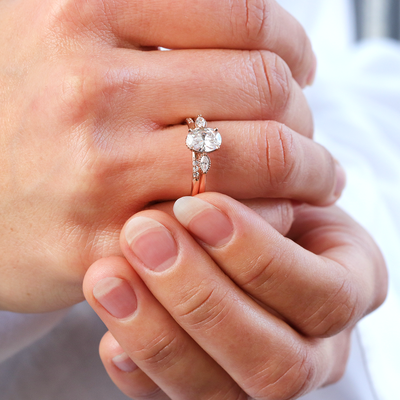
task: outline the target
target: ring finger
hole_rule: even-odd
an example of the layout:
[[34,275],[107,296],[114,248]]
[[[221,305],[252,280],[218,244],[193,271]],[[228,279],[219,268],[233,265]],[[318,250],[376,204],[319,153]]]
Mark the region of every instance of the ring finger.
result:
[[[319,205],[331,204],[339,197],[345,183],[344,173],[339,165],[335,162],[330,153],[317,143],[294,132],[285,126],[274,122],[215,122],[223,138],[222,148],[210,156],[213,165],[207,175],[207,190],[220,192],[239,199],[266,197],[271,198],[287,198]],[[190,151],[185,147],[186,127],[177,126],[168,129],[154,132],[144,137],[141,143],[142,154],[141,165],[154,177],[146,182],[147,197],[150,201],[175,199],[189,194],[192,171]],[[124,148],[128,157],[135,149],[127,144]],[[129,171],[127,178],[132,180],[136,177]]]

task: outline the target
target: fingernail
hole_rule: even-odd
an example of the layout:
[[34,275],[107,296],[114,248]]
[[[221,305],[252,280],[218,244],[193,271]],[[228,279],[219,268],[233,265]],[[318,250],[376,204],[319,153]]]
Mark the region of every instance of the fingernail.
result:
[[135,371],[138,367],[129,357],[125,352],[112,358],[112,361],[115,366],[119,369],[124,372],[131,372]]
[[195,197],[184,197],[179,199],[175,202],[173,210],[176,217],[180,223],[188,229],[201,240],[207,244],[214,247],[221,246],[229,242],[233,234],[233,225],[228,217],[218,209],[209,203]]
[[313,65],[311,70],[307,78],[306,82],[307,86],[312,86],[314,82],[316,77],[317,67],[317,59],[314,53],[313,54]]
[[346,173],[342,166],[336,161],[336,185],[334,194],[337,198],[340,196],[344,189],[346,185]]
[[177,256],[177,248],[175,240],[165,226],[153,219],[139,216],[130,220],[125,228],[125,237],[132,250],[135,254],[143,263],[148,268],[155,271],[163,271],[169,268],[175,263]]
[[97,282],[93,290],[93,295],[102,306],[113,316],[120,319],[128,317],[136,311],[137,307],[137,298],[131,286],[125,281],[119,278],[109,277],[110,278],[105,278]]

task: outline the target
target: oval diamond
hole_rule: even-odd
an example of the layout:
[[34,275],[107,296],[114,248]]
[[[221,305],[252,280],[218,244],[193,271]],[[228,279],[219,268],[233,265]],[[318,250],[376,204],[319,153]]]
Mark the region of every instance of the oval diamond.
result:
[[196,129],[188,133],[186,140],[186,144],[188,148],[194,151],[199,152],[203,152],[204,150],[204,142],[203,135],[200,133],[198,129]]
[[213,132],[206,135],[205,138],[205,152],[212,152],[220,148],[222,141],[222,140],[221,136],[217,130],[214,130]]
[[186,139],[186,144],[188,148],[196,152],[212,152],[219,149],[221,145],[222,141],[221,136],[218,131],[210,128],[197,128],[190,131],[189,132]]

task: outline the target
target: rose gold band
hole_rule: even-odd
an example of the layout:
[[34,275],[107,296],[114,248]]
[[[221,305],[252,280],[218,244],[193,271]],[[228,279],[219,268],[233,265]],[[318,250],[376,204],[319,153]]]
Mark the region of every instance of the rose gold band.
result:
[[185,121],[189,129],[194,129],[195,127],[195,123],[193,119],[191,118],[186,118],[186,120]]
[[[192,176],[191,195],[193,196],[197,195],[197,194],[205,192],[206,182],[206,173],[203,173],[200,168],[199,170],[195,172],[194,171]],[[193,165],[199,163],[199,158],[196,152],[192,151],[192,163]],[[197,174],[199,175],[194,175]]]

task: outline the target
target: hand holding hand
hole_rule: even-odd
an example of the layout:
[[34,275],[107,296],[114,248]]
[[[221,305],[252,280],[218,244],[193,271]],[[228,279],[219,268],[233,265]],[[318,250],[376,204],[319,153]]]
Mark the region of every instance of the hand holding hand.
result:
[[[290,202],[284,202],[272,214],[268,208],[264,213],[272,225],[243,205],[225,196],[213,193],[206,193],[194,198],[182,198],[175,204],[174,212],[181,225],[168,214],[152,210],[137,214],[125,225],[121,237],[121,247],[126,259],[111,258],[98,261],[88,271],[84,284],[85,297],[110,330],[101,343],[101,355],[108,373],[121,390],[133,398],[144,398],[152,392],[155,399],[248,399],[293,399],[318,387],[337,381],[343,372],[348,355],[351,330],[359,319],[379,306],[385,297],[387,284],[385,265],[379,250],[366,232],[337,207],[319,208],[306,205],[292,208]],[[288,239],[283,236],[291,225]]]

